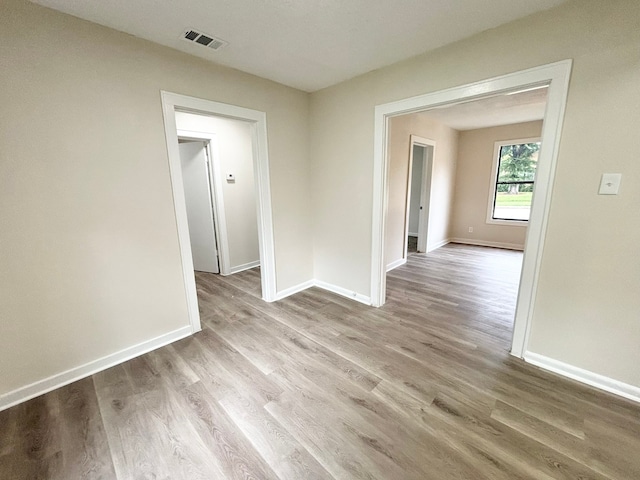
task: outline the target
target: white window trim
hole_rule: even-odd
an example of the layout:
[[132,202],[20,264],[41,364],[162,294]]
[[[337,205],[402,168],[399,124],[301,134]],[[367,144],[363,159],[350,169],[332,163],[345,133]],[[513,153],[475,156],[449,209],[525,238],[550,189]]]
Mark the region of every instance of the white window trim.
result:
[[[514,226],[527,226],[530,220],[516,220],[494,219],[493,214],[494,198],[496,191],[500,148],[506,145],[513,145],[529,143],[536,143],[541,142],[541,137],[532,137],[530,138],[508,140],[502,140],[494,143],[494,147],[492,169],[490,178],[486,220],[487,224]],[[534,179],[534,195],[535,193],[535,177]],[[532,207],[533,205],[533,196],[532,198]]]

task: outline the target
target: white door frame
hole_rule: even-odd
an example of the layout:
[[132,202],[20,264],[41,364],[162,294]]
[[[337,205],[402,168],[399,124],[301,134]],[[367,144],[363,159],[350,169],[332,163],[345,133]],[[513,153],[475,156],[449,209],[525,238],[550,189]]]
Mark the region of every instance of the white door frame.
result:
[[[410,150],[408,194],[407,199],[407,211],[405,237],[408,238],[409,220],[409,213],[411,189],[413,163],[415,160],[413,154],[415,144],[424,148],[423,168],[422,173],[421,183],[419,219],[417,246],[417,251],[422,253],[427,252],[428,228],[431,199],[430,200],[433,163],[435,156],[436,142],[432,140],[412,134],[410,137]],[[405,247],[404,258],[407,258],[408,250],[408,242],[405,242]],[[431,154],[429,157],[429,148],[431,148]]]
[[213,158],[211,154],[213,142],[215,145],[215,134],[204,134],[182,130],[177,130],[178,139],[196,141],[203,144],[204,153],[207,164],[206,165],[207,176],[208,198],[211,209],[214,240],[216,252],[216,262],[218,272],[213,273],[221,273],[221,256],[219,235],[218,214],[216,210],[216,204],[213,180]]
[[542,133],[543,140],[537,165],[536,184],[528,227],[514,325],[511,354],[521,358],[526,351],[546,232],[561,132],[572,64],[572,60],[566,60],[453,88],[380,105],[375,107],[374,141],[374,172],[372,226],[371,295],[372,305],[381,306],[385,303],[386,287],[386,271],[384,259],[384,239],[388,200],[388,161],[387,151],[389,118],[396,116],[417,112],[440,106],[468,101],[500,93],[514,91],[540,85],[548,85],[548,97]]
[[171,183],[184,282],[189,318],[193,332],[201,331],[201,327],[187,219],[178,143],[178,138],[175,115],[176,110],[205,115],[231,118],[251,123],[252,129],[254,170],[255,174],[256,194],[261,275],[262,297],[266,302],[274,301],[276,296],[276,279],[274,241],[270,187],[269,166],[267,138],[266,113],[241,107],[168,92],[161,91],[161,95]]
[[209,182],[212,195],[212,204],[214,216],[214,222],[216,241],[216,246],[218,253],[220,274],[224,276],[231,274],[230,269],[230,260],[227,231],[227,226],[224,205],[224,198],[222,192],[222,173],[220,169],[218,144],[216,134],[207,132],[199,132],[177,129],[177,137],[192,140],[197,140],[205,142],[211,165]]

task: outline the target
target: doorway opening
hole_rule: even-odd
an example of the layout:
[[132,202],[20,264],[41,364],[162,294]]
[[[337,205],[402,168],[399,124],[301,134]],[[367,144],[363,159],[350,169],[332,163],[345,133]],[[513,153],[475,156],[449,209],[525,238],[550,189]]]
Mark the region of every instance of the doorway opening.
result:
[[[535,185],[535,172],[548,90],[545,86],[534,90],[496,95],[440,108],[393,117],[390,123],[389,170],[389,209],[386,236],[388,258],[399,253],[393,250],[394,241],[408,240],[401,260],[407,266],[391,270],[387,264],[388,299],[398,301],[404,288],[431,298],[433,311],[449,311],[457,316],[454,329],[464,324],[487,335],[495,335],[495,348],[507,350],[511,334],[531,200]],[[422,301],[410,299],[411,305],[419,309]],[[403,229],[393,229],[398,221],[404,221]],[[435,163],[437,182],[431,182]],[[394,219],[394,212],[404,209],[403,214]],[[464,298],[464,310],[455,307]],[[404,184],[394,180],[404,174]],[[427,323],[436,322],[434,314]],[[430,222],[434,228],[425,228]],[[420,213],[426,221],[421,223]]]
[[[387,225],[393,208],[390,204],[390,171],[391,123],[394,118],[405,115],[438,110],[451,105],[465,103],[494,96],[521,93],[542,88],[547,88],[547,100],[541,136],[544,140],[541,144],[537,160],[535,193],[532,199],[530,214],[524,242],[525,249],[516,304],[511,350],[512,355],[523,357],[526,351],[533,307],[550,204],[551,188],[556,165],[560,133],[568,89],[571,61],[567,60],[451,89],[376,106],[375,111],[374,180],[374,199],[372,239],[372,273],[371,296],[374,307],[385,304],[386,290],[386,276],[388,256],[386,251]],[[440,173],[434,172],[432,186],[441,185]],[[431,192],[430,211],[438,211],[433,202],[434,192]],[[429,230],[433,229],[436,225],[430,225]]]
[[219,260],[219,229],[215,225],[218,217],[215,213],[214,204],[212,165],[209,142],[178,136],[179,146],[188,227],[194,270],[196,271],[216,274],[220,273]]
[[[201,326],[194,272],[197,267],[203,271],[215,270],[217,266],[221,274],[228,275],[259,266],[262,297],[264,301],[274,301],[276,296],[275,261],[267,144],[266,113],[168,92],[161,92],[172,189],[189,318],[193,332],[201,331]],[[203,119],[216,128],[202,128],[194,125],[194,120]],[[234,142],[233,152],[221,155],[228,146],[228,141]],[[189,224],[190,216],[201,220],[196,227]],[[230,162],[223,166],[222,156],[230,158]],[[234,135],[243,137],[246,141],[238,142]],[[195,185],[189,193],[185,187]]]
[[[409,134],[410,141],[408,145],[408,163],[405,169],[390,169],[390,197],[393,197],[393,207],[389,209],[386,237],[386,271],[390,271],[406,263],[409,254],[419,252],[424,253],[428,251],[429,225],[433,164],[436,142],[418,135]],[[431,250],[435,247],[431,245]]]
[[433,160],[435,155],[436,141],[415,135],[410,135],[410,152],[407,197],[407,209],[405,223],[405,236],[406,242],[404,256],[405,261],[409,253],[428,253],[428,241],[431,189],[433,170]]
[[[218,273],[227,276],[260,266],[259,238],[256,202],[256,186],[254,170],[254,156],[251,124],[244,121],[216,116],[196,114],[178,109],[175,114],[178,137],[184,142],[199,142],[197,162],[191,168],[197,171],[197,179],[190,179],[190,187],[194,187],[194,193],[186,192],[185,159],[182,158],[183,185],[185,189],[185,200],[200,200],[198,211],[208,210],[208,221],[202,213],[198,218],[192,212],[193,205],[187,202],[187,213],[194,266],[196,271]],[[198,260],[203,256],[212,261],[217,257],[219,270],[198,267],[204,264]],[[192,221],[207,221],[206,232],[191,225]],[[181,150],[190,149],[181,142]],[[196,192],[201,193],[197,199],[192,199]]]

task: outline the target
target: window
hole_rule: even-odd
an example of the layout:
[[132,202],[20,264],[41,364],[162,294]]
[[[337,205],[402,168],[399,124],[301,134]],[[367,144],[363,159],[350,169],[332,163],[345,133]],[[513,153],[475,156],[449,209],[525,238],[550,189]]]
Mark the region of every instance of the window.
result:
[[504,142],[497,142],[495,146],[494,163],[489,201],[489,209],[486,223],[502,223],[527,222],[530,216],[531,204],[540,143],[540,139],[527,139]]

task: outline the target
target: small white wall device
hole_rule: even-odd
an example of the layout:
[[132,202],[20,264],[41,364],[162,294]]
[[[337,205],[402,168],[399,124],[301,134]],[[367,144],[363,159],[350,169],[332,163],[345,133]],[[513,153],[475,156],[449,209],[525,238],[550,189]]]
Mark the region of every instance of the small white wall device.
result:
[[618,194],[621,181],[621,174],[617,173],[604,173],[602,177],[599,190],[599,195],[616,195]]

